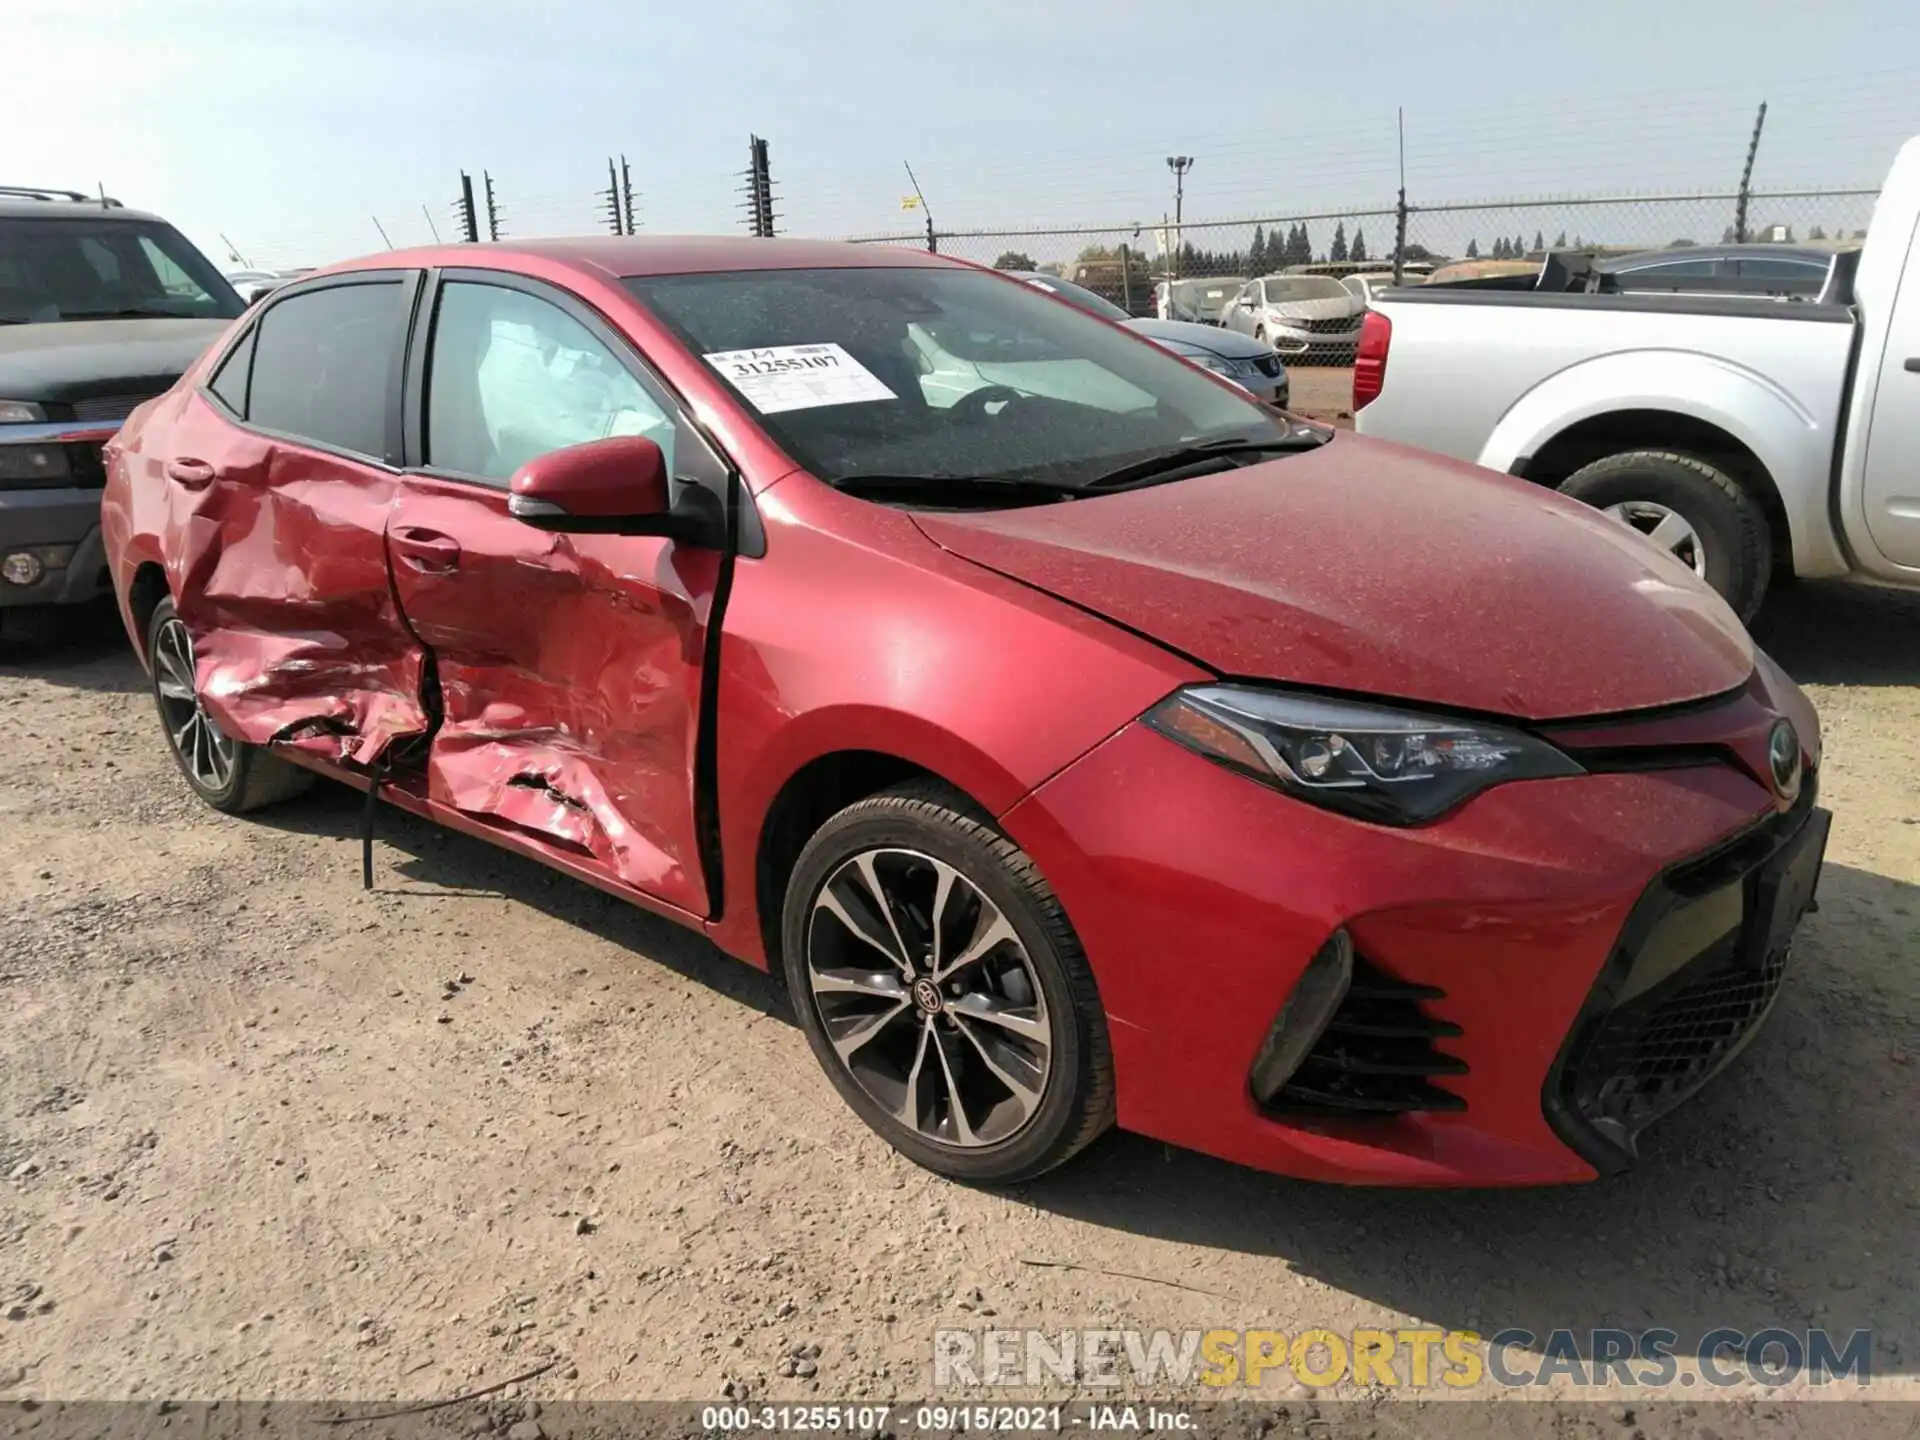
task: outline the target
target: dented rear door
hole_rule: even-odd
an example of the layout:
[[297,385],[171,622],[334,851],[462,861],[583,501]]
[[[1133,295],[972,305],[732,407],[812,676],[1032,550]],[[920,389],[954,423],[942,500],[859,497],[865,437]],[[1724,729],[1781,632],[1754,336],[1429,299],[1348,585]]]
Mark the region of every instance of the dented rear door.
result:
[[161,468],[167,493],[165,550],[176,607],[194,637],[199,690],[215,719],[229,734],[252,744],[276,743],[359,765],[373,764],[394,740],[428,728],[421,699],[424,651],[405,626],[390,582],[384,536],[399,480],[399,419],[404,337],[419,281],[418,271],[380,271],[330,278],[275,297],[221,364],[207,390],[187,397]]
[[432,339],[415,365],[408,403],[420,414],[418,467],[403,482],[390,521],[389,542],[396,588],[410,626],[430,650],[442,709],[426,762],[431,797],[697,916],[709,913],[695,817],[695,767],[704,651],[721,564],[719,552],[658,538],[547,533],[507,513],[507,483],[516,467],[541,453],[615,433],[644,434],[660,443],[676,473],[718,466],[632,349],[605,321],[560,291],[493,272],[448,272],[432,307]]

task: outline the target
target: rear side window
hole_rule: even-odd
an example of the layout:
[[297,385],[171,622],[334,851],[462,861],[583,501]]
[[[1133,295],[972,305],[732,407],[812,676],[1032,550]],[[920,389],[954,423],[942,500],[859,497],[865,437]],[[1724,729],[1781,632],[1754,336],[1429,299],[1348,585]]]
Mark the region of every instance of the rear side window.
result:
[[1619,272],[1625,276],[1649,279],[1676,279],[1709,277],[1717,274],[1718,262],[1711,259],[1689,259],[1685,260],[1659,262],[1627,268]]
[[1735,270],[1738,275],[1748,277],[1810,281],[1823,278],[1829,269],[1829,264],[1801,259],[1777,257],[1742,257],[1736,261]]
[[221,364],[208,387],[233,413],[243,418],[247,416],[248,383],[258,328],[249,331]]
[[245,416],[251,424],[325,447],[374,458],[385,457],[403,322],[403,285],[396,280],[338,285],[291,296],[271,306],[256,324]]

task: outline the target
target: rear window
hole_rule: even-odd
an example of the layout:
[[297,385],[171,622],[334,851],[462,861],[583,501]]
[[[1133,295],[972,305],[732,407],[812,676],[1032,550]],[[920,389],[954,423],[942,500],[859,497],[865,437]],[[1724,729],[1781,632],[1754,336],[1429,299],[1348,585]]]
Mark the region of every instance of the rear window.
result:
[[111,219],[0,217],[0,323],[48,323],[127,318],[233,318],[243,311],[242,301],[227,282],[181,234],[160,223]]

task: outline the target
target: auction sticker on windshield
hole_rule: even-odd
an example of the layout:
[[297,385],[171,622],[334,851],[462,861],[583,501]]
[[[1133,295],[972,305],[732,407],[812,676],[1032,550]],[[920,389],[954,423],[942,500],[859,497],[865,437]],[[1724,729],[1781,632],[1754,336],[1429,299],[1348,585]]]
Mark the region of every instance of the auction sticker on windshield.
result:
[[896,394],[836,343],[711,352],[702,357],[737,388],[763,415],[794,410],[898,399]]

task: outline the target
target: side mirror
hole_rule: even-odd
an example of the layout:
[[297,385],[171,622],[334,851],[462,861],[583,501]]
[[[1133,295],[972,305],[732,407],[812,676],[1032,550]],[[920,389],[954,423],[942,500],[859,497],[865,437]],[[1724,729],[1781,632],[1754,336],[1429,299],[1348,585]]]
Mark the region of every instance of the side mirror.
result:
[[510,479],[509,514],[539,528],[562,532],[678,536],[684,528],[672,511],[668,473],[662,449],[652,440],[638,436],[617,436],[570,446],[541,455],[521,466]]

